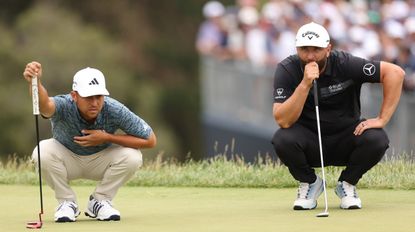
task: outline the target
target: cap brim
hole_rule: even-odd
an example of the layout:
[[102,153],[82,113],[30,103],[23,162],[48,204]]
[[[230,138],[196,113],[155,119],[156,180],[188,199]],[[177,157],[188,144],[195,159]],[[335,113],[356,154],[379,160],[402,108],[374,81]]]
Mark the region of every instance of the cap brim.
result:
[[109,92],[105,89],[103,90],[102,89],[98,90],[94,91],[95,90],[89,91],[79,91],[79,90],[77,91],[80,96],[83,97],[87,97],[101,95],[108,96],[109,94]]
[[324,48],[328,47],[329,43],[328,43],[325,45],[321,44],[309,43],[296,43],[296,47],[306,47],[304,46],[317,47]]

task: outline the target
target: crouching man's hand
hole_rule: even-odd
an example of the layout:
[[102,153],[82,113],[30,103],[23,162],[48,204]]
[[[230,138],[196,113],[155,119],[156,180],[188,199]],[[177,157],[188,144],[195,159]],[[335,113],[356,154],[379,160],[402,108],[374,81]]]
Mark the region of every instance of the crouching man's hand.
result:
[[92,146],[97,146],[106,143],[108,140],[108,136],[110,135],[103,130],[82,130],[81,132],[85,135],[83,136],[75,136],[73,141],[81,146],[87,147]]

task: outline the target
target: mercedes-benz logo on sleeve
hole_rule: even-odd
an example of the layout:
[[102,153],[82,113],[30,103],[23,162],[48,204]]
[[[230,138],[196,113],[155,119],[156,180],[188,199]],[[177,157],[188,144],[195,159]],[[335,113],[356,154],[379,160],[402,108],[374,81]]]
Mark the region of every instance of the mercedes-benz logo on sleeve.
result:
[[376,70],[376,69],[375,65],[371,63],[368,63],[363,66],[363,71],[365,75],[370,76],[374,75],[374,74]]

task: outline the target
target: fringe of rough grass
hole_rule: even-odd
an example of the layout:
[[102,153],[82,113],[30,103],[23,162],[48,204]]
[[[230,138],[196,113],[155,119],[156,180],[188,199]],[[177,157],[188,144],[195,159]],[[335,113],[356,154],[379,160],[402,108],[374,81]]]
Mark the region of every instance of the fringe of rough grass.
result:
[[[127,183],[128,186],[156,186],[179,187],[213,187],[262,188],[294,188],[299,185],[291,176],[287,168],[278,161],[273,160],[268,157],[263,158],[259,157],[255,163],[251,164],[246,163],[243,159],[237,156],[233,156],[230,159],[220,155],[209,159],[199,161],[189,160],[183,163],[180,163],[174,160],[164,160],[161,154],[155,160],[146,162]],[[390,157],[386,156],[383,161],[378,164],[362,177],[358,185],[359,188],[394,189],[415,190],[415,163],[413,159],[403,156],[396,156]],[[20,160],[16,158],[12,158],[5,164],[0,164],[0,184],[38,184],[38,175],[33,164],[28,160]],[[326,167],[326,176],[328,187],[334,187],[343,168],[339,167]],[[86,180],[77,180],[70,183],[74,185],[93,185],[97,182]],[[321,176],[321,170],[317,167],[316,173]]]

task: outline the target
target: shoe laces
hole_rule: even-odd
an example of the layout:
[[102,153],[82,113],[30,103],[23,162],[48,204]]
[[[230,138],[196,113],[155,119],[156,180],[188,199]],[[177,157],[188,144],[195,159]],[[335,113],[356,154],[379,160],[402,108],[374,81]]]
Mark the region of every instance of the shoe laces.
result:
[[112,207],[112,202],[109,200],[103,200],[99,202],[101,205],[104,205]]
[[354,185],[347,183],[349,182],[343,181],[341,185],[341,187],[346,197],[347,196],[351,196],[357,198],[357,196],[356,187]]
[[64,201],[61,203],[59,205],[56,211],[58,211],[65,207],[71,208],[74,212],[75,214],[76,212],[78,207],[77,207],[76,203],[73,203],[75,202],[64,200],[66,201]]
[[300,184],[298,190],[297,197],[303,199],[307,199],[308,197],[308,196],[310,189],[310,185],[311,184],[307,183],[300,182]]
[[97,214],[100,210],[101,208],[105,208],[110,207],[112,208],[112,202],[109,200],[99,200],[93,199],[93,204],[92,206],[93,212]]

